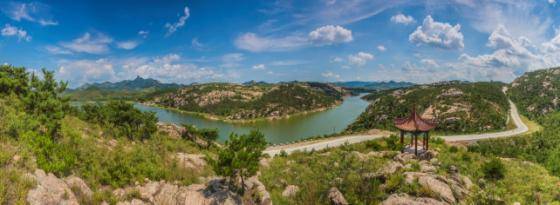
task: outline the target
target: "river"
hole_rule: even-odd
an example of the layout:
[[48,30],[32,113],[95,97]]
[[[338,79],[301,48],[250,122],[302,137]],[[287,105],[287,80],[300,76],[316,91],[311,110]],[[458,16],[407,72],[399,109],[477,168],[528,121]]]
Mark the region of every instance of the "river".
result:
[[342,131],[360,115],[364,111],[368,104],[368,102],[361,99],[360,96],[346,97],[342,104],[334,108],[325,111],[295,116],[290,118],[241,124],[210,120],[195,115],[187,114],[160,108],[148,106],[136,103],[135,107],[143,111],[150,111],[155,112],[160,122],[180,124],[188,124],[193,125],[199,128],[217,128],[219,131],[219,141],[224,142],[232,132],[240,134],[247,133],[253,130],[258,130],[264,134],[268,142],[274,144],[291,142],[311,137],[336,133]]

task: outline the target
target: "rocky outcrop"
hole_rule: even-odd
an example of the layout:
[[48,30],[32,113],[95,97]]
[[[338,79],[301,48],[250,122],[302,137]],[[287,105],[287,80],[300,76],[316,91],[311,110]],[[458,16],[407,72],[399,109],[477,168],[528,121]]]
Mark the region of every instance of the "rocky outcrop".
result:
[[[405,179],[405,183],[410,184],[417,184],[423,189],[431,192],[430,196],[420,197],[411,197],[405,193],[393,194],[381,204],[387,205],[416,204],[420,205],[427,204],[453,204],[460,203],[468,196],[473,185],[472,181],[468,177],[461,175],[456,167],[452,166],[449,169],[447,175],[441,175],[437,174],[440,164],[436,157],[438,153],[432,150],[417,157],[413,154],[403,153],[394,156],[393,161],[389,161],[377,174],[379,179],[385,179],[392,175],[397,173],[401,169],[406,170],[402,174]],[[413,168],[412,163],[417,163],[420,168]],[[395,168],[400,167],[400,169]]]
[[328,198],[329,200],[332,205],[347,205],[349,204],[346,200],[343,195],[336,187],[332,187],[328,192]]
[[[57,205],[61,204],[68,205],[78,205],[79,203],[77,198],[68,184],[63,180],[58,178],[51,173],[46,173],[42,170],[38,169],[33,174],[29,174],[29,177],[35,180],[37,184],[36,187],[30,190],[27,195],[27,202],[32,205]],[[85,184],[81,179],[73,177],[67,180],[73,185],[86,186],[79,189],[84,192],[88,192],[88,190],[91,195],[91,191]]]
[[282,196],[285,197],[292,197],[296,195],[299,191],[300,188],[298,186],[292,185],[288,185],[284,190],[282,193]]
[[[182,186],[163,181],[156,182],[154,181],[149,181],[143,185],[139,185],[132,187],[118,189],[113,191],[113,195],[118,199],[120,204],[147,204],[151,205],[160,204],[189,205],[215,205],[219,204],[236,205],[245,204],[268,205],[273,205],[270,196],[265,187],[255,176],[246,180],[246,197],[240,195],[232,191],[226,183],[224,179],[219,178],[211,179],[207,184],[195,184],[187,186]],[[135,197],[131,199],[126,197],[132,195],[129,193],[137,193]]]
[[179,166],[186,169],[197,170],[202,170],[206,165],[205,156],[201,154],[194,154],[178,153],[174,156],[177,161]]
[[446,205],[446,203],[435,200],[435,199],[423,197],[414,197],[410,196],[407,194],[394,194],[390,196],[387,199],[381,203],[381,205]]

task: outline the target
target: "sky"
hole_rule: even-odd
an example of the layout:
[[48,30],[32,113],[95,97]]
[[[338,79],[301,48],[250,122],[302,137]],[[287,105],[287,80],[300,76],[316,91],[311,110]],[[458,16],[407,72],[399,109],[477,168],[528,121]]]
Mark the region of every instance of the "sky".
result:
[[526,1],[504,0],[485,1],[471,0],[412,1],[392,0],[317,0],[313,1],[281,0],[228,0],[154,1],[150,0],[16,1],[0,1],[0,63],[26,67],[34,72],[43,68],[55,72],[58,79],[69,82],[70,87],[76,87],[86,83],[127,80],[139,76],[167,82],[187,84],[195,82],[243,82],[251,80],[273,82],[298,80],[303,81],[408,81],[418,83],[428,83],[449,80],[484,81],[498,81],[509,82],[526,72],[560,65],[560,22],[560,1],[550,0]]

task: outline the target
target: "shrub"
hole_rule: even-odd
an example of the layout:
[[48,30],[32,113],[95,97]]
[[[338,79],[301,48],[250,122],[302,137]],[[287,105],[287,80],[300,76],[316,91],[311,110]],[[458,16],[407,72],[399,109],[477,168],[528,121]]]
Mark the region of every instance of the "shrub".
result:
[[484,178],[492,180],[499,180],[505,177],[505,167],[501,160],[497,158],[494,158],[489,161],[483,164],[482,169],[484,176]]

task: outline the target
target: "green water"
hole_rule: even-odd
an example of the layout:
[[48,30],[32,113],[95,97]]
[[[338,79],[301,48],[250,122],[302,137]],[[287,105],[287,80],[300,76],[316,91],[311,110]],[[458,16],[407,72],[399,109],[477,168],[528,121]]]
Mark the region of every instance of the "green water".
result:
[[160,122],[165,122],[179,124],[190,124],[200,128],[217,128],[219,131],[219,141],[225,141],[231,132],[242,134],[255,129],[263,133],[266,137],[268,142],[273,144],[290,142],[315,136],[337,133],[345,129],[351,123],[364,111],[368,104],[368,102],[361,99],[360,96],[346,97],[344,102],[335,108],[320,112],[297,116],[289,118],[270,121],[264,121],[252,123],[240,124],[209,120],[198,116],[176,112],[160,108],[147,106],[138,103],[134,105],[140,110],[155,112]]

